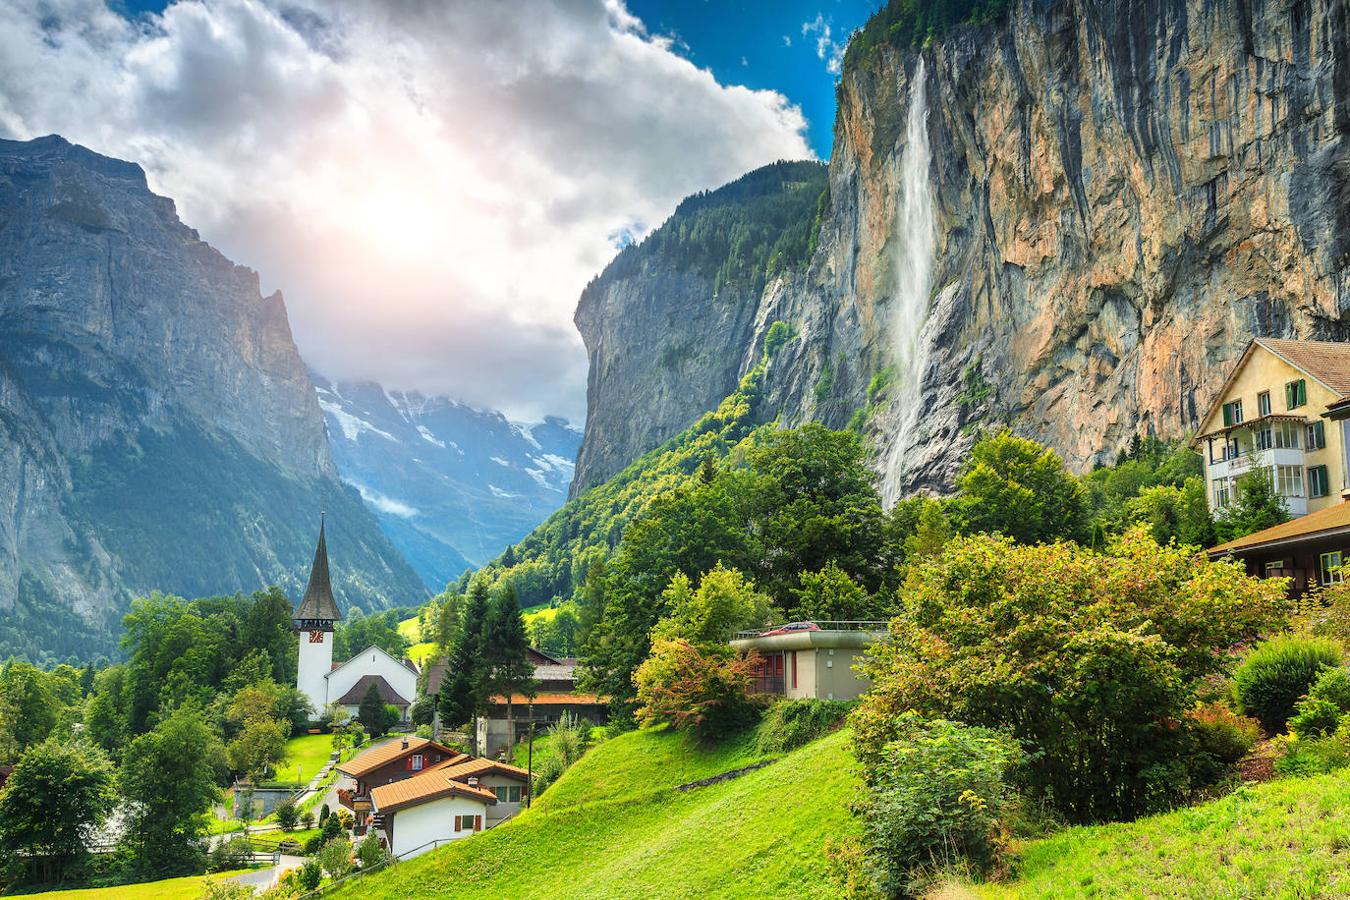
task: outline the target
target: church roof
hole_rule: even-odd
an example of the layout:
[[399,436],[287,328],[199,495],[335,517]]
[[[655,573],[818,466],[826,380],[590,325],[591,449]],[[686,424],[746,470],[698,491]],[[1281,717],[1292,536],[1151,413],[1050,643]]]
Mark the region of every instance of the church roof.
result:
[[406,707],[410,702],[401,696],[380,674],[367,674],[360,677],[344,695],[335,702],[345,705],[358,705],[363,700],[371,685],[375,685],[383,703]]
[[331,591],[324,525],[321,519],[320,532],[309,579],[303,598],[295,612],[294,617],[299,620],[321,620],[334,621],[343,619]]

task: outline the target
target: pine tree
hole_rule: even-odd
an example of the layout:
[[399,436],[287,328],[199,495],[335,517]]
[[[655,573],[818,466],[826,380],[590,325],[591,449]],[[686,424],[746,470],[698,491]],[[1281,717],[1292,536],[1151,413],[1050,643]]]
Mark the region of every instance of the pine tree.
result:
[[443,724],[447,726],[470,725],[471,740],[476,740],[473,720],[485,707],[482,672],[482,642],[488,602],[487,582],[479,577],[470,583],[462,611],[459,633],[449,657],[448,668],[439,693],[439,710]]
[[514,746],[514,719],[512,698],[516,693],[532,697],[538,687],[533,675],[533,667],[528,658],[529,642],[514,589],[508,581],[489,602],[485,623],[483,642],[486,690],[486,697],[501,696],[506,699],[508,748]]
[[375,683],[371,682],[358,707],[358,719],[371,735],[377,737],[382,736],[385,732],[384,702]]

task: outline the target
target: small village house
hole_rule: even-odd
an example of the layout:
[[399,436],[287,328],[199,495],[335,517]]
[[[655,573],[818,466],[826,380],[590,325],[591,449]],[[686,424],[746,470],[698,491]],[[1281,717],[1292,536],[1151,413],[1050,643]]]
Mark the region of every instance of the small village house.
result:
[[860,661],[868,646],[887,635],[887,623],[880,621],[820,622],[798,622],[766,629],[739,632],[730,644],[744,654],[754,651],[757,661],[752,692],[799,699],[853,700],[870,688],[870,681],[854,671],[854,664]]
[[1203,418],[1192,445],[1203,454],[1209,510],[1217,515],[1234,500],[1237,480],[1251,471],[1265,471],[1293,517],[1337,506],[1347,486],[1346,436],[1350,426],[1350,343],[1257,338],[1250,342],[1220,388]]
[[402,858],[420,854],[442,843],[470,836],[515,815],[529,799],[529,777],[527,771],[505,763],[461,754],[432,740],[403,737],[375,747],[338,766],[338,771],[348,778],[338,790],[339,802],[355,813],[358,834],[372,832],[381,836],[393,854]]
[[1350,439],[1350,343],[1257,338],[1249,343],[1206,412],[1193,443],[1204,459],[1209,510],[1219,516],[1234,499],[1237,480],[1251,471],[1265,471],[1292,517],[1291,521],[1212,547],[1207,554],[1212,558],[1232,557],[1241,560],[1250,574],[1262,577],[1288,577],[1292,594],[1299,595],[1316,585],[1340,582],[1342,562],[1350,552],[1350,487],[1346,454]]

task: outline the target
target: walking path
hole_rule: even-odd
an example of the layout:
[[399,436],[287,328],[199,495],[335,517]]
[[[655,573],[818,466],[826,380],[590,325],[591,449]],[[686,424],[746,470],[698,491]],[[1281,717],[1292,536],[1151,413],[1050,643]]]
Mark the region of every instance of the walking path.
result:
[[266,889],[275,885],[286,872],[304,865],[306,857],[282,855],[278,865],[249,871],[227,878],[226,881],[252,887],[256,889]]

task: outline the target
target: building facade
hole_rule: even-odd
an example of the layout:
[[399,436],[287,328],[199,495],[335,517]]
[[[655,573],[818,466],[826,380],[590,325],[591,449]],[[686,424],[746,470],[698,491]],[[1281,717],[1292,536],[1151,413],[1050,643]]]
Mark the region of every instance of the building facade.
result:
[[741,632],[730,643],[743,654],[754,653],[757,661],[752,692],[799,699],[853,700],[870,688],[870,681],[855,670],[869,646],[887,634],[887,623],[879,621],[822,622],[793,623],[760,631]]
[[1193,445],[1203,456],[1209,509],[1217,515],[1235,500],[1237,480],[1254,471],[1265,472],[1292,516],[1297,517],[1337,505],[1347,487],[1347,433],[1350,428],[1350,343],[1258,338],[1249,343],[1205,414]]

